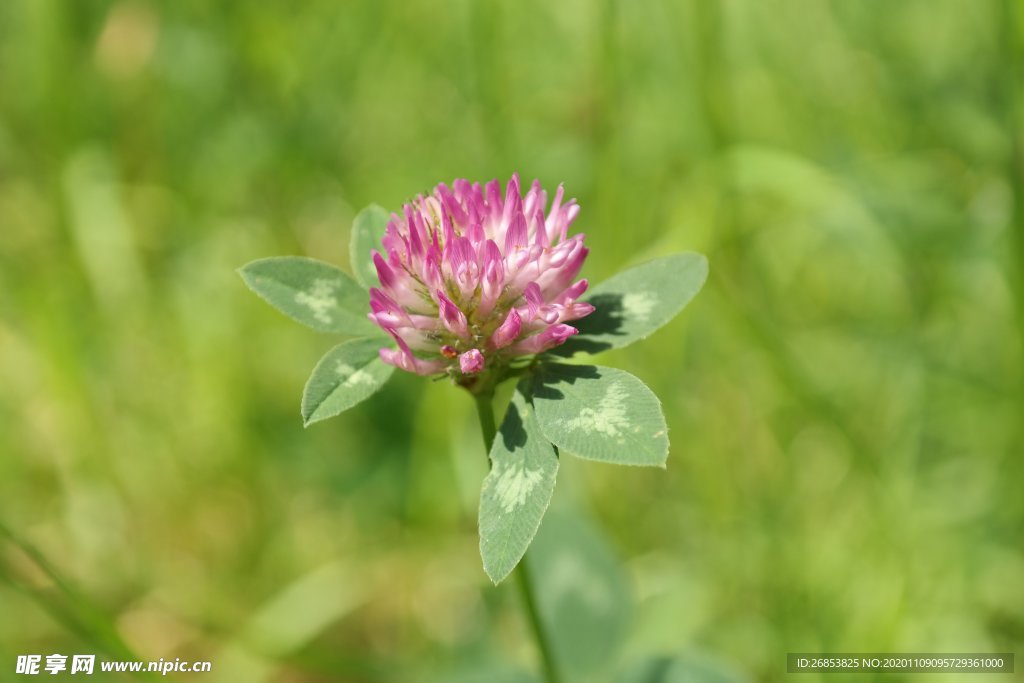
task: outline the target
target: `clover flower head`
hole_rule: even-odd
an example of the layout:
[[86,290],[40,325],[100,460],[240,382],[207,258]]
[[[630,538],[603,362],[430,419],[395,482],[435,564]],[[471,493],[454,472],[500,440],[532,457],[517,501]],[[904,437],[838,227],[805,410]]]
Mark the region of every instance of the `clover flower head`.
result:
[[574,199],[563,202],[563,187],[559,185],[549,208],[546,194],[536,179],[523,196],[518,175],[513,175],[503,192],[497,179],[484,185],[457,178],[450,188],[442,182],[429,196],[419,196],[404,206],[402,215],[392,214],[382,241],[383,251],[372,254],[381,286],[370,290],[370,319],[392,336],[398,348],[382,348],[379,355],[384,362],[420,375],[446,373],[462,381],[518,357],[539,353],[561,344],[578,330],[567,323],[592,313],[593,306],[578,299],[587,290],[587,279],[576,280],[588,252],[582,234],[568,235],[568,229],[580,211]]

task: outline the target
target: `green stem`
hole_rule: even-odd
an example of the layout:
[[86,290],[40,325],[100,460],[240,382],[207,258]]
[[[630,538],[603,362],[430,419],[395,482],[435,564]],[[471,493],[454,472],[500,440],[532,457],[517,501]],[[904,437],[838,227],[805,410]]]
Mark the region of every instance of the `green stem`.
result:
[[[539,653],[546,683],[561,683],[562,679],[554,660],[552,647],[546,635],[544,627],[541,621],[527,565],[527,555],[523,556],[515,570],[516,579],[525,608],[529,625]],[[481,426],[482,436],[489,456],[497,432],[493,409],[493,390],[474,394],[474,397]]]
[[493,390],[489,392],[474,394],[477,410],[486,450],[487,456],[489,459],[496,433],[496,425],[493,410]]
[[527,556],[525,554],[514,571],[521,595],[526,609],[527,615],[541,659],[547,683],[561,683],[562,679],[554,659],[552,647],[545,634],[545,630],[540,617],[527,564]]

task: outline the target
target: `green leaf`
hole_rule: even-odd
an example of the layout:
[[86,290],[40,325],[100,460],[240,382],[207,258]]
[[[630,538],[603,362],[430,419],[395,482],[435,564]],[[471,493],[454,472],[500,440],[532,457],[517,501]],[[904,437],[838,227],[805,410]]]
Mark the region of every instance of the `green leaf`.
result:
[[599,530],[573,510],[552,506],[530,550],[526,567],[531,577],[544,630],[552,642],[555,660],[568,680],[593,681],[597,672],[611,666],[628,632],[631,604],[627,579],[617,558]]
[[627,668],[623,675],[617,679],[619,683],[747,683],[749,679],[723,662],[700,653],[691,653],[676,657],[660,656],[648,658]]
[[624,347],[648,336],[669,322],[688,304],[702,287],[708,275],[708,261],[702,254],[686,252],[653,260],[619,273],[593,288],[585,299],[596,307],[590,315],[573,323],[581,333],[552,351],[552,355],[569,356],[576,352],[595,353],[609,349]]
[[353,339],[337,345],[322,358],[314,369],[305,387],[302,401],[301,412],[306,425],[334,416],[365,400],[382,387],[391,376],[394,367],[381,362],[378,352],[382,342],[375,339]]
[[382,331],[366,318],[369,309],[367,293],[342,271],[334,266],[317,260],[301,257],[276,257],[254,261],[239,269],[240,276],[255,293],[287,316],[318,331],[355,336],[380,335]]
[[384,235],[389,218],[387,211],[376,204],[371,204],[359,212],[354,219],[351,233],[349,258],[355,278],[360,284],[367,288],[377,285],[378,281],[377,273],[370,254],[373,249],[382,250],[381,239]]
[[504,579],[516,566],[527,550],[549,505],[554,488],[558,466],[558,455],[538,429],[533,409],[523,392],[529,388],[522,382],[513,397],[490,452],[491,470],[484,480],[479,511],[480,550],[485,571],[495,584]]
[[642,381],[625,371],[597,366],[551,364],[540,367],[535,376],[534,401],[537,418],[544,436],[559,448],[584,458],[618,464],[649,466],[664,466],[668,452],[667,426],[657,397]]

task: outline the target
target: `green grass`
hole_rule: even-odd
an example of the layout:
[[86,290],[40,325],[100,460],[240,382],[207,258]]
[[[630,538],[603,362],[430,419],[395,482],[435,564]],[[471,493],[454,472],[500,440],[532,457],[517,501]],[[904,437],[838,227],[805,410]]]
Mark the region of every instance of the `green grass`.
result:
[[585,273],[595,282],[638,260],[691,248],[709,255],[712,279],[683,316],[647,342],[601,359],[646,379],[663,401],[673,445],[668,472],[617,469],[563,458],[558,494],[586,502],[626,561],[638,603],[625,655],[698,650],[732,663],[758,680],[783,680],[786,651],[1020,651],[1024,642],[1023,496],[1024,192],[1022,185],[1022,14],[1015,2],[934,0],[873,1],[399,2],[118,3],[11,0],[0,7],[0,521],[40,554],[0,540],[0,668],[12,671],[16,653],[86,653],[127,646],[144,658],[212,659],[215,680],[273,681],[416,681],[475,661],[533,661],[511,590],[490,588],[476,553],[476,501],[485,469],[469,396],[403,376],[358,410],[304,431],[298,401],[307,373],[334,340],[300,328],[252,297],[233,271],[253,258],[305,254],[347,266],[348,229],[355,212],[372,201],[392,209],[441,180],[505,177],[514,170],[577,196],[591,254]]

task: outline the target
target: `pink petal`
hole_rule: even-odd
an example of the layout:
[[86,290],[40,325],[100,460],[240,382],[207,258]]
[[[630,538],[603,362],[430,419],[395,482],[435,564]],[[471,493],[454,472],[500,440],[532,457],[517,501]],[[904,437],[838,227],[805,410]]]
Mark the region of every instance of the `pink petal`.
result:
[[500,349],[509,345],[517,339],[521,332],[522,326],[522,321],[518,312],[513,308],[509,313],[505,320],[494,332],[491,336],[490,341],[492,345],[495,349]]
[[372,250],[372,259],[378,275],[378,279],[383,287],[389,288],[393,287],[397,283],[397,279],[395,273],[388,265],[378,251]]
[[571,326],[562,324],[557,324],[549,327],[539,333],[520,341],[509,348],[509,352],[516,354],[533,354],[542,352],[561,344],[570,337],[578,333],[577,329]]
[[511,222],[505,237],[504,247],[504,253],[507,257],[512,254],[518,249],[525,248],[528,244],[528,233],[525,218],[521,212],[518,212],[511,217]]
[[472,349],[459,356],[460,371],[464,374],[476,374],[482,371],[485,366],[485,358],[481,352],[477,349]]
[[406,343],[399,335],[391,333],[398,345],[398,349],[383,348],[379,350],[379,355],[382,361],[399,368],[420,375],[430,375],[442,371],[447,365],[445,361],[440,359],[434,360],[426,360],[415,357]]
[[467,317],[441,290],[436,290],[435,294],[438,302],[441,319],[445,327],[454,334],[467,341],[470,336]]
[[533,321],[538,315],[543,304],[543,300],[540,288],[536,282],[530,282],[525,289],[523,295],[527,303],[528,312],[526,318],[527,322]]

